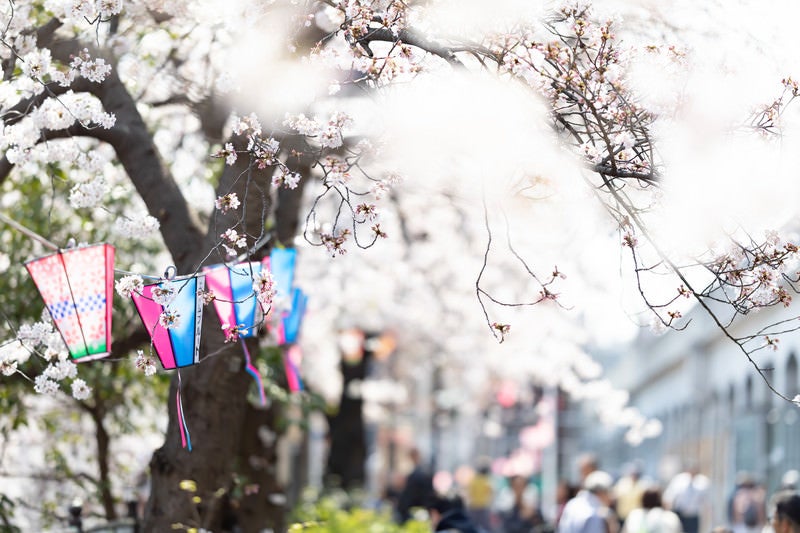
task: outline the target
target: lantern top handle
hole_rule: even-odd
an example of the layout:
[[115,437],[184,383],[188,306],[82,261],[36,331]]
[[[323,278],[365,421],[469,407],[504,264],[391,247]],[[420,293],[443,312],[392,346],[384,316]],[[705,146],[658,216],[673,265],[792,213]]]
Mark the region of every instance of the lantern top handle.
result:
[[168,280],[174,280],[177,274],[177,269],[175,265],[170,265],[165,269],[163,279]]

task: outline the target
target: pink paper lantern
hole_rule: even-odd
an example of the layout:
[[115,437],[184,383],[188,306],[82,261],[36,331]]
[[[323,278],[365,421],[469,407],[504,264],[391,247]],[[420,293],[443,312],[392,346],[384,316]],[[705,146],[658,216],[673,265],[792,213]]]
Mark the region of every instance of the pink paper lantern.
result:
[[[133,292],[131,296],[142,321],[151,338],[154,349],[164,369],[169,370],[199,363],[199,355],[203,308],[202,294],[205,286],[204,276],[183,276],[144,286],[141,293]],[[154,292],[166,289],[176,292],[168,305],[161,305],[154,296]],[[174,326],[166,327],[163,322],[163,314],[169,311],[175,313],[179,319]]]
[[203,268],[208,289],[215,297],[213,303],[221,324],[237,330],[237,336],[245,338],[257,336],[259,324],[263,321],[263,311],[257,300],[253,287],[254,281],[269,264],[269,260],[265,258],[262,262],[237,263],[233,265],[217,264]]
[[111,334],[114,274],[114,247],[108,244],[97,244],[61,250],[51,255],[28,261],[25,265],[74,361],[86,361],[108,356],[111,350]]

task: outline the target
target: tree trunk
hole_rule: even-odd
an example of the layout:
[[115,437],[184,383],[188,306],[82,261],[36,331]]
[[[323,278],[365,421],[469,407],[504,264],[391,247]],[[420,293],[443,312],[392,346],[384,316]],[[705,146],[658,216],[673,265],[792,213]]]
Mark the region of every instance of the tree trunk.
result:
[[96,406],[91,411],[91,416],[95,425],[95,431],[97,447],[97,459],[99,467],[99,490],[105,514],[107,520],[112,521],[117,518],[113,495],[111,489],[109,462],[110,456],[110,438],[103,422],[104,415],[102,406]]
[[[203,321],[200,364],[181,369],[172,380],[169,401],[169,424],[165,444],[155,452],[151,462],[152,490],[145,512],[144,531],[171,531],[174,524],[179,523],[189,527],[203,527],[216,532],[229,531],[235,523],[246,532],[257,532],[269,527],[279,531],[284,527],[285,497],[275,479],[275,410],[253,407],[246,398],[254,379],[244,370],[244,355],[239,343],[226,344],[214,306],[205,306]],[[217,189],[219,195],[235,191],[242,202],[241,211],[217,214],[211,222],[203,242],[192,255],[175,262],[180,273],[192,273],[204,264],[218,262],[225,258],[213,249],[222,231],[239,223],[238,232],[249,234],[248,247],[261,236],[264,226],[263,214],[270,211],[269,190],[269,175],[272,169],[262,170],[248,169],[247,157],[240,157],[236,164],[225,168]],[[192,451],[182,448],[177,418],[176,399],[179,382],[185,418],[191,437]],[[248,348],[254,360],[258,353],[258,339],[248,339]],[[181,488],[181,480],[193,480],[196,485],[196,494]],[[232,139],[240,150],[245,139]],[[172,230],[162,226],[162,233]]]
[[[253,430],[247,431],[241,442],[239,457],[245,460],[238,470],[239,475],[251,484],[244,487],[238,509],[239,524],[244,532],[259,532],[266,528],[270,528],[277,532],[286,531],[286,498],[283,492],[284,488],[279,486],[276,480],[275,466],[277,462],[276,451],[277,435],[275,434],[276,418],[279,414],[274,408],[264,409],[249,404],[245,417],[245,427]],[[258,481],[258,486],[253,485]]]
[[[151,494],[145,512],[143,531],[171,531],[175,524],[182,524],[186,527],[202,527],[217,532],[226,531],[224,527],[236,522],[246,532],[255,532],[267,527],[281,528],[284,508],[273,504],[280,489],[274,481],[274,442],[258,437],[272,431],[273,415],[271,411],[257,409],[249,404],[246,392],[252,386],[253,380],[243,369],[244,360],[239,344],[223,345],[221,332],[203,336],[203,354],[215,353],[200,364],[180,369],[180,388],[185,418],[191,439],[192,451],[182,447],[176,412],[177,379],[173,379],[170,392],[168,429],[164,445],[154,453],[151,463]],[[206,313],[203,322],[204,331],[219,330],[217,317],[212,313]],[[186,490],[189,486],[180,484],[185,480],[192,480],[197,490]]]

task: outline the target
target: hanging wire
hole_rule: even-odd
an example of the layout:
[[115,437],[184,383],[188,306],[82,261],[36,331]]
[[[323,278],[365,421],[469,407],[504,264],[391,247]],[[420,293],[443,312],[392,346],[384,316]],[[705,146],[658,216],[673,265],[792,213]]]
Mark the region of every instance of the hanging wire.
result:
[[[74,238],[70,238],[66,247],[60,247],[42,236],[5,215],[0,212],[0,221],[5,223],[30,238],[42,244],[46,247],[54,251],[59,251],[74,248],[77,246]],[[165,277],[140,274],[116,268],[114,270],[115,274],[130,275],[137,275],[143,278],[153,280],[170,279],[165,272]],[[171,265],[167,270],[169,273],[169,269],[176,269]]]
[[0,213],[0,221],[5,222],[6,224],[19,231],[30,238],[37,241],[47,247],[55,251],[59,250],[59,247],[55,244],[15,221],[2,213]]

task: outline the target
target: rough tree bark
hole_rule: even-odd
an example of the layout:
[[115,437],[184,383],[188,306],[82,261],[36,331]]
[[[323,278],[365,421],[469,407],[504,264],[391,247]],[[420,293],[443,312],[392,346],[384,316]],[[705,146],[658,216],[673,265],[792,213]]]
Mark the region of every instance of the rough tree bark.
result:
[[[263,437],[274,433],[275,408],[263,409],[249,404],[246,394],[254,381],[244,370],[244,357],[239,343],[227,344],[212,306],[207,306],[204,312],[201,363],[181,370],[181,392],[185,417],[191,433],[193,448],[191,452],[181,447],[175,407],[177,379],[173,378],[170,393],[168,429],[165,444],[156,451],[151,462],[152,490],[145,514],[144,531],[169,531],[176,522],[223,532],[223,522],[235,521],[245,531],[258,531],[267,527],[282,531],[284,514],[282,491],[275,480],[275,451],[273,439]],[[263,215],[271,209],[268,170],[249,169],[247,158],[243,156],[235,165],[226,167],[219,181],[218,194],[236,192],[242,202],[244,231],[256,238],[261,235],[264,225]],[[221,234],[240,214],[229,213],[212,218],[204,238],[194,244],[192,253],[179,260],[173,253],[179,274],[193,273],[204,264],[219,262],[223,257],[213,249]],[[197,494],[181,490],[180,483],[184,478],[196,482]],[[258,353],[257,342],[250,340],[249,347],[251,354]],[[232,139],[236,147],[242,150],[244,139]],[[191,501],[196,495],[202,499],[198,505]],[[171,228],[162,226],[162,233],[170,233]],[[228,517],[232,509],[236,517]],[[234,492],[242,496],[234,499]],[[227,505],[233,498],[233,507]]]
[[97,458],[99,469],[99,489],[102,503],[106,518],[112,521],[117,518],[114,497],[111,490],[110,470],[109,466],[110,460],[110,447],[111,439],[106,428],[104,423],[105,409],[101,400],[97,399],[95,408],[90,411],[91,417],[95,426],[95,433],[97,448]]

